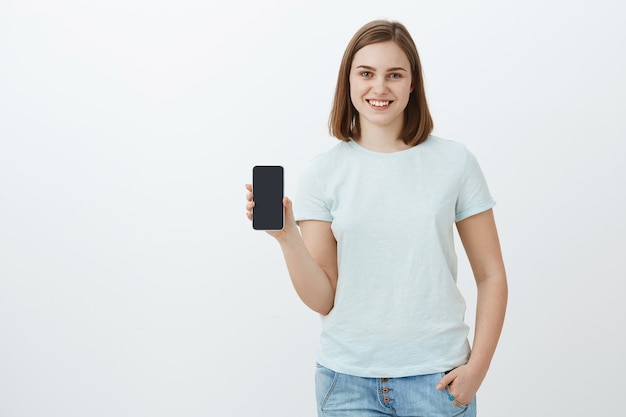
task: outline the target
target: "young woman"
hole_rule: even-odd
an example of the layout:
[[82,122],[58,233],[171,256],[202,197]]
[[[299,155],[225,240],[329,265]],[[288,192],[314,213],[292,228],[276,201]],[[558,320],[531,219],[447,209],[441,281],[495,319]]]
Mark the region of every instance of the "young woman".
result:
[[[407,416],[475,416],[476,408],[475,395],[489,368],[502,329],[507,299],[506,275],[492,209],[495,205],[476,159],[462,144],[431,135],[433,125],[425,97],[421,66],[416,47],[407,29],[398,22],[378,20],[364,25],[352,38],[342,59],[329,125],[331,134],[341,140],[334,148],[312,159],[300,178],[295,208],[289,198],[284,198],[285,229],[269,232],[280,244],[293,285],[304,303],[322,316],[322,332],[317,357],[316,388],[319,416],[334,417]],[[469,327],[464,323],[465,302],[456,284],[457,264],[452,231],[455,224],[472,268],[477,286],[477,305],[475,331],[471,350],[468,341]],[[247,216],[251,219],[254,202],[251,185],[247,184]]]

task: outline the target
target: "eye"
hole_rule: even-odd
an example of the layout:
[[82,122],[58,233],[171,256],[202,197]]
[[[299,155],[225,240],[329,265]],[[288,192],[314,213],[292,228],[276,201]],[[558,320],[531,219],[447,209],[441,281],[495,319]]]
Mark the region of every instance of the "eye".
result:
[[393,79],[398,79],[402,77],[402,75],[398,73],[392,73],[388,76]]
[[367,78],[372,76],[372,73],[369,71],[361,71],[360,74],[362,77]]

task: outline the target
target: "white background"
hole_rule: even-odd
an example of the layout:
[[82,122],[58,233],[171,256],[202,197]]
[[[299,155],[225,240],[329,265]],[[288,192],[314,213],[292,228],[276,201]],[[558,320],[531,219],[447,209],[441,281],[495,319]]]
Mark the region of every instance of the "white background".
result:
[[[0,5],[0,417],[314,416],[313,371],[320,319],[299,301],[289,281],[278,245],[266,233],[253,231],[244,214],[244,187],[255,164],[284,164],[287,194],[292,196],[301,167],[313,156],[335,144],[326,127],[339,62],[347,41],[362,24],[374,18],[398,19],[408,27],[419,48],[437,135],[465,143],[478,157],[498,204],[495,209],[510,283],[510,302],[504,332],[489,374],[479,393],[480,417],[605,416],[623,413],[625,332],[626,224],[624,219],[626,112],[626,38],[623,7],[619,0],[435,1],[266,1],[134,0],[84,1],[4,0]],[[468,321],[472,324],[475,290],[462,250],[458,280],[468,299]]]

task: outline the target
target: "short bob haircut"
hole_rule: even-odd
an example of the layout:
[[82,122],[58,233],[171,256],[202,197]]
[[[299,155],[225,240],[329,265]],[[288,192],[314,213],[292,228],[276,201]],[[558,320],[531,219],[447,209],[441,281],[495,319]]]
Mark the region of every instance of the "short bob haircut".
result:
[[358,140],[361,135],[361,130],[358,113],[351,101],[349,80],[350,72],[354,56],[362,48],[371,44],[388,41],[393,41],[404,51],[411,65],[412,84],[413,90],[410,95],[409,100],[404,112],[404,125],[399,137],[406,145],[415,146],[425,141],[433,129],[433,122],[426,100],[421,66],[417,49],[413,40],[405,26],[398,22],[385,20],[374,20],[361,27],[353,36],[344,53],[339,71],[333,104],[329,120],[329,130],[331,135],[343,141]]

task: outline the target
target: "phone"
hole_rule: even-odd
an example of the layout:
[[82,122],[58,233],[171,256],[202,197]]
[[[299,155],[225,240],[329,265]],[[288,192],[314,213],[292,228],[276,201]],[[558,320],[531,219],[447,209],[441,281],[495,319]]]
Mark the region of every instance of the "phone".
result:
[[252,211],[252,220],[253,228],[257,230],[282,230],[284,226],[284,210],[283,206],[284,186],[284,169],[282,166],[270,165],[258,165],[253,167],[253,178],[252,183],[255,206]]

